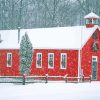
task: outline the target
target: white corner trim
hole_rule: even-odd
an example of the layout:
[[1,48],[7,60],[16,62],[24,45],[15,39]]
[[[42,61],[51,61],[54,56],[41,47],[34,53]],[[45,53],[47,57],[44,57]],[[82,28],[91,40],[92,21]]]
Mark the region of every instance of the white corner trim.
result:
[[[81,52],[80,54],[81,50],[79,50],[78,53],[78,77],[80,77],[81,64],[81,54],[80,56]],[[79,78],[78,81],[79,83]]]

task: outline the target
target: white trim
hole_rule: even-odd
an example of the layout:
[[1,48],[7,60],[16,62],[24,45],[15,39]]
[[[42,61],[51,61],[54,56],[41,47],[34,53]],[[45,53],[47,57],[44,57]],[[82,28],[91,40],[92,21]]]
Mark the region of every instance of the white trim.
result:
[[[98,56],[92,56],[92,63],[93,61],[97,62],[97,67],[96,71],[97,71],[96,75],[96,79],[93,80],[97,80],[98,78]],[[93,58],[96,58],[94,61]],[[92,70],[92,72],[93,72],[93,71]],[[92,75],[93,75],[93,74],[92,73]]]
[[[92,60],[92,61],[97,61],[98,56],[97,58],[97,56],[92,56]],[[94,57],[96,59],[94,60],[93,59]]]
[[34,49],[44,49],[49,50],[47,49],[54,50],[52,49],[59,50],[79,50],[81,48],[60,48],[56,47],[58,48],[54,47],[56,48],[50,47],[34,47]]
[[94,24],[93,19],[92,17],[92,24]]
[[[42,53],[36,53],[36,68],[42,68]],[[38,66],[37,62],[38,58],[38,55],[41,55],[41,66]]]
[[[12,67],[12,53],[7,53],[7,67]],[[11,56],[11,65],[8,64],[8,58],[10,54]]]
[[86,24],[88,24],[88,20],[86,18],[85,23]]
[[[54,67],[54,53],[48,53],[48,68],[53,69]],[[53,65],[52,68],[49,64],[49,59],[50,55],[53,55]]]
[[[81,73],[80,74],[81,68],[81,52],[80,54],[81,50],[79,50],[78,53],[78,77],[80,77],[80,75]],[[79,78],[78,81],[79,83]]]
[[20,50],[20,48],[0,48],[0,50]]
[[[57,48],[45,47],[34,47],[34,49],[42,49],[49,50],[47,49],[54,50],[52,49],[59,50],[79,50],[81,48]],[[20,50],[20,48],[0,48],[0,50]]]
[[[66,69],[67,67],[67,54],[65,53],[61,53],[60,58],[60,69]],[[63,68],[61,63],[62,61],[62,55],[65,55],[65,68]]]

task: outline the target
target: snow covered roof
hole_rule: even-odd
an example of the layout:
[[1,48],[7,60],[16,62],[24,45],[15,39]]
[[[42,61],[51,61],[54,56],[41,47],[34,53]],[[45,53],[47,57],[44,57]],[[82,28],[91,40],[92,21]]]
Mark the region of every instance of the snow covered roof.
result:
[[96,18],[96,19],[100,18],[99,16],[92,12],[90,13],[84,17],[85,19],[90,18]]
[[[80,49],[86,42],[98,27],[96,24],[94,27],[90,28],[86,28],[86,26],[81,26],[65,27],[61,27],[49,28],[45,28],[29,29],[21,29],[20,34],[20,40],[21,38],[25,33],[26,31],[33,45],[33,48],[37,48],[38,50],[38,48],[45,49],[49,48],[50,49]],[[19,49],[20,45],[20,43],[18,43],[18,30],[0,30],[1,38],[3,40],[0,44],[0,49]]]

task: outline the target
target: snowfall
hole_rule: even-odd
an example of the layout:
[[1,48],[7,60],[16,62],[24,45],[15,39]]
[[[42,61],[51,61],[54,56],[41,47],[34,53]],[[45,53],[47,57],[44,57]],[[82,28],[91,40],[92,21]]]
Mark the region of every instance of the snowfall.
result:
[[53,83],[35,83],[23,85],[15,84],[4,83],[0,83],[0,100],[100,100],[100,82],[94,82],[88,83],[90,82],[84,83],[70,83],[57,82]]

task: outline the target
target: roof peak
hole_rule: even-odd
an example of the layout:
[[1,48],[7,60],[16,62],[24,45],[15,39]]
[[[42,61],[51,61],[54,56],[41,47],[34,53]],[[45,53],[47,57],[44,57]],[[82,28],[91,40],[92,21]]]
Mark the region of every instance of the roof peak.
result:
[[92,12],[91,12],[84,17],[85,19],[90,18],[94,18],[99,19],[100,17],[94,13]]

